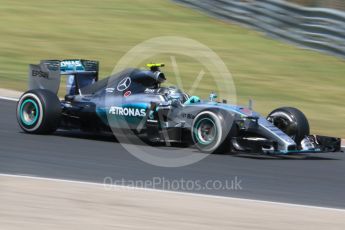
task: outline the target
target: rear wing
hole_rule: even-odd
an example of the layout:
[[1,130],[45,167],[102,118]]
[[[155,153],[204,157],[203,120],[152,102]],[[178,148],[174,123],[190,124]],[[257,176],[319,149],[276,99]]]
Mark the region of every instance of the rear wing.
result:
[[59,89],[62,75],[67,76],[66,93],[70,95],[80,94],[80,88],[82,88],[97,81],[98,81],[99,67],[99,63],[98,61],[79,59],[70,59],[66,60],[41,60],[39,64],[36,65],[32,64],[29,65],[29,89],[46,89],[56,94],[57,94]]

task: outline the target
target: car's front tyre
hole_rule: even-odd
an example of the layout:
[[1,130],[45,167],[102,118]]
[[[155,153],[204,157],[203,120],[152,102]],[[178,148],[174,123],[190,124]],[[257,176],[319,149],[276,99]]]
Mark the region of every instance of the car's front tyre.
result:
[[39,134],[46,134],[54,132],[57,128],[60,123],[61,111],[61,104],[56,94],[44,89],[34,89],[26,92],[21,96],[17,104],[17,111],[16,113],[18,122],[23,131],[28,133]]
[[309,124],[307,119],[305,115],[299,110],[295,108],[291,107],[282,107],[274,110],[268,115],[267,120],[274,124],[277,127],[292,138],[299,146],[301,144],[300,143],[305,136],[309,135],[310,131]]
[[212,111],[203,111],[198,114],[193,121],[192,126],[191,132],[193,141],[195,145],[201,152],[210,153],[224,153],[229,151],[231,145],[230,141],[232,126],[235,126],[228,121],[230,120],[225,118],[223,114]]

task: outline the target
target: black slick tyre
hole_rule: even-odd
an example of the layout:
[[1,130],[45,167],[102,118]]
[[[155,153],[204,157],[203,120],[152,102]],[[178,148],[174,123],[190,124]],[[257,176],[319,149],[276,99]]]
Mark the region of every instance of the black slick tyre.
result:
[[21,96],[17,104],[17,109],[16,114],[18,123],[22,130],[28,133],[37,134],[48,134],[54,132],[58,127],[60,123],[61,111],[61,104],[56,94],[44,89],[34,89],[26,92]]
[[306,136],[310,134],[310,130],[309,123],[305,115],[299,110],[295,108],[291,107],[282,107],[274,110],[268,115],[267,120],[271,122],[277,127],[292,138],[296,143],[296,144],[300,145],[301,140]]

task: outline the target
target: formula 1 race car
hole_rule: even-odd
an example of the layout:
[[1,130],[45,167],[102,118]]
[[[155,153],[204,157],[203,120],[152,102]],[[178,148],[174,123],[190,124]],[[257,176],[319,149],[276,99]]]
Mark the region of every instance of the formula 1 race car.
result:
[[[202,100],[196,96],[191,96],[175,87],[164,87],[160,85],[166,80],[165,74],[159,70],[165,64],[149,64],[147,70],[132,68],[126,69],[102,80],[98,81],[98,62],[89,60],[44,60],[38,65],[30,65],[29,76],[29,90],[20,97],[17,107],[17,118],[20,126],[26,133],[41,134],[53,133],[57,128],[68,129],[79,129],[86,132],[113,132],[115,136],[119,133],[138,136],[151,143],[177,143],[191,145],[195,145],[200,151],[208,153],[222,153],[227,151],[264,154],[290,154],[340,151],[340,138],[329,137],[309,134],[309,124],[304,114],[296,108],[284,107],[273,110],[266,118],[252,110],[251,106],[247,107],[218,102],[215,94],[211,92],[209,100]],[[59,100],[57,95],[62,74],[67,76],[66,95],[64,100]]]

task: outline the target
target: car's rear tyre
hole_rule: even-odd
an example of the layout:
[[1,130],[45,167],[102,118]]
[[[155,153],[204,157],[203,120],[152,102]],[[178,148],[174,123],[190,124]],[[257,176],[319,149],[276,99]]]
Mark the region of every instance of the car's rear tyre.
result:
[[54,132],[60,124],[61,110],[61,104],[56,94],[44,89],[34,89],[26,92],[21,96],[17,104],[17,119],[19,124],[23,131],[28,133],[39,134],[46,134]]
[[274,110],[268,115],[267,120],[271,122],[277,127],[292,138],[299,146],[301,141],[301,140],[310,133],[310,130],[308,121],[305,115],[299,110],[295,108],[289,107],[282,107]]
[[191,132],[193,141],[195,145],[201,152],[210,153],[217,153],[221,154],[229,151],[231,147],[231,140],[230,142],[232,126],[234,126],[230,120],[225,118],[223,114],[210,111],[203,111],[196,116],[193,122]]

